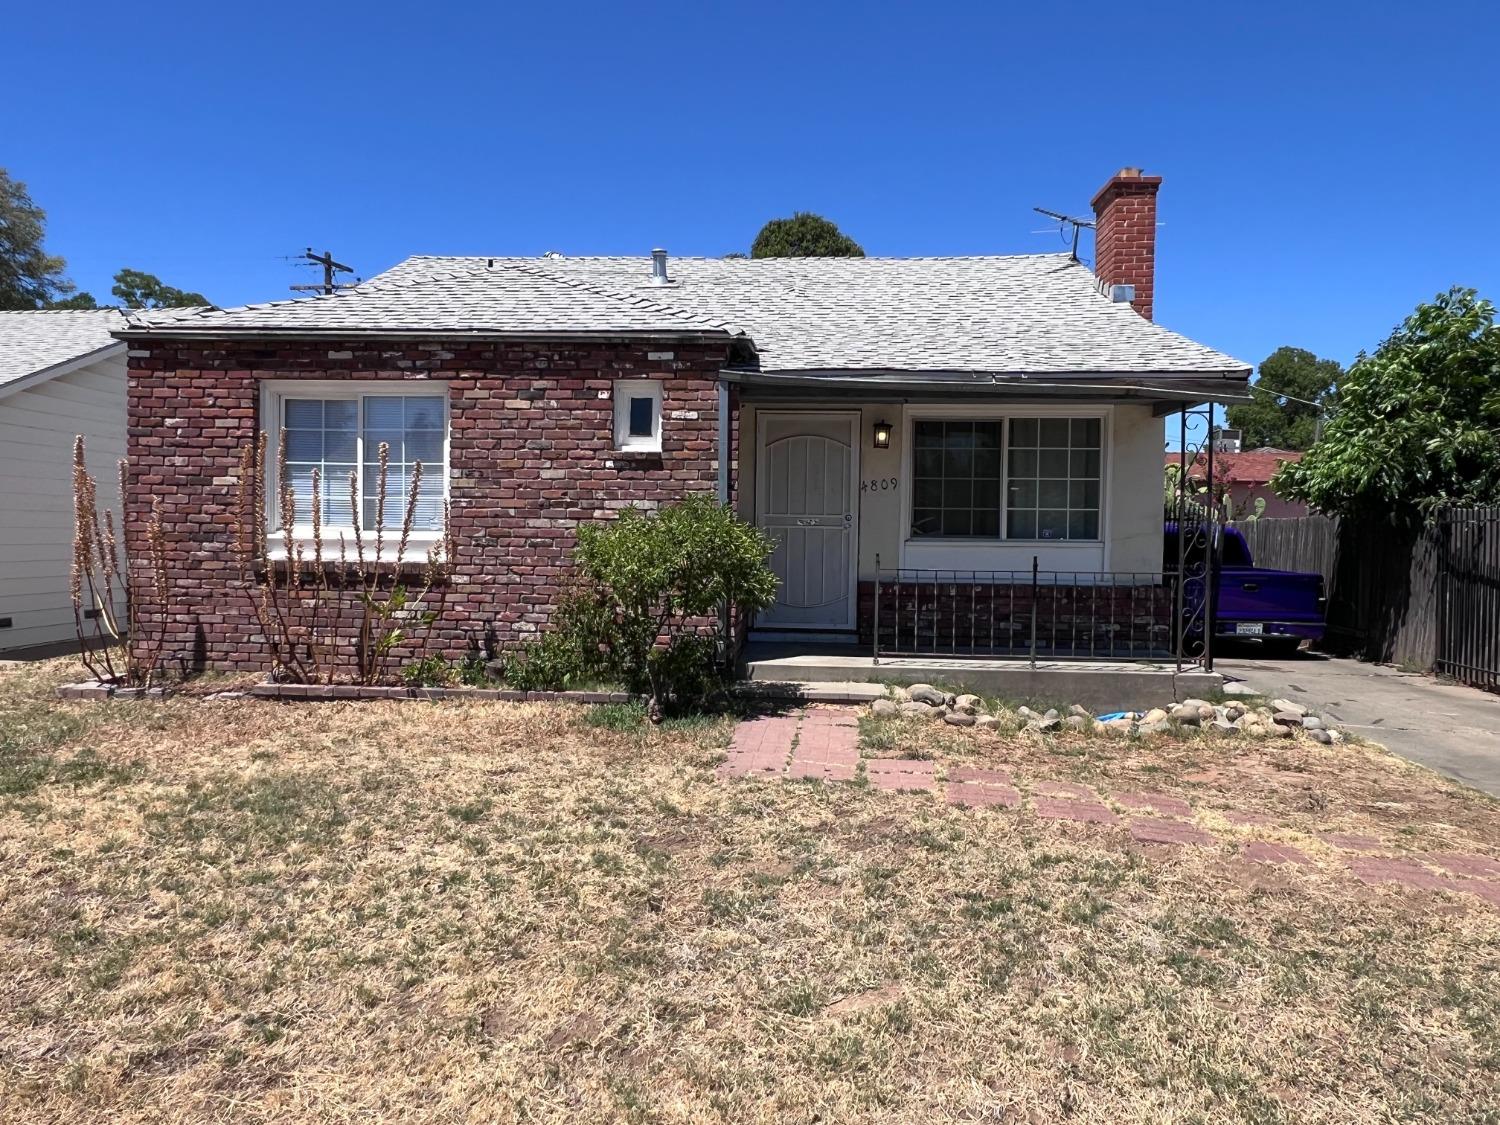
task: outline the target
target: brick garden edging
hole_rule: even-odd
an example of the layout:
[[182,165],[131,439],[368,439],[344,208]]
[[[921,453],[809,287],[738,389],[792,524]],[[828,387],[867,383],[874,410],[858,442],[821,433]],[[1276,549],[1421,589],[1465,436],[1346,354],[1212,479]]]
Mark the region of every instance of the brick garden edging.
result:
[[[244,693],[257,698],[291,702],[311,702],[357,700],[433,700],[454,699],[486,701],[533,702],[553,701],[587,704],[614,704],[644,701],[643,697],[624,692],[578,691],[526,691],[461,687],[418,687],[341,684],[327,685],[293,684],[256,684]],[[118,698],[162,698],[171,693],[167,688],[140,689],[120,687],[95,681],[87,681],[56,687],[56,695],[63,700],[97,701]]]

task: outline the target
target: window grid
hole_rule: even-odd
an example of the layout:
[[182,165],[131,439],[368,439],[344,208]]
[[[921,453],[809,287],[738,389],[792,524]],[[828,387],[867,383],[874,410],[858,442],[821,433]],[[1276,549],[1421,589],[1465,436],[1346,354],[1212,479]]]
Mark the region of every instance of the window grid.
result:
[[353,528],[349,476],[357,471],[362,527],[374,531],[378,507],[379,444],[388,443],[387,497],[383,517],[387,529],[401,526],[415,462],[422,461],[423,471],[413,523],[414,532],[441,531],[446,477],[446,399],[443,395],[327,394],[305,397],[284,394],[279,401],[287,469],[294,500],[294,519],[299,528],[311,523],[311,480],[314,467],[320,471],[323,526],[334,531]]
[[1099,539],[1102,447],[1102,421],[1097,418],[1015,418],[1008,420],[1006,538],[1020,540],[1095,540]]
[[1102,418],[1065,418],[917,419],[912,425],[911,537],[1026,540],[1099,541],[1102,482]]

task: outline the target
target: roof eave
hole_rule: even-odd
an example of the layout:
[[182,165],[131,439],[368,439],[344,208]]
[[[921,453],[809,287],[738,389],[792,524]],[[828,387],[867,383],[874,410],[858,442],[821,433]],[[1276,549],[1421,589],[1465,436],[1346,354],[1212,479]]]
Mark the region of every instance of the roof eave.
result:
[[134,326],[113,331],[112,335],[120,340],[171,339],[207,340],[441,340],[528,340],[589,341],[671,339],[703,340],[736,338],[728,329],[696,328],[687,329],[625,329],[602,331],[506,331],[484,330],[459,331],[436,328],[415,330],[359,328],[255,328],[167,327]]

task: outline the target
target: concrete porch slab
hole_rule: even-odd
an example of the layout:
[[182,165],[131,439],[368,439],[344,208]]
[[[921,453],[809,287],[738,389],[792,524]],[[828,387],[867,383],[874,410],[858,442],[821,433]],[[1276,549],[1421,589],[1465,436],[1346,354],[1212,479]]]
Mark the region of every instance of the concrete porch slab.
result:
[[1028,661],[1008,659],[923,657],[882,658],[877,664],[871,656],[847,646],[808,649],[803,646],[751,644],[742,655],[742,673],[749,685],[777,683],[810,687],[825,683],[845,692],[856,683],[936,683],[1017,702],[1077,703],[1093,711],[1140,710],[1222,690],[1223,676],[1194,669],[1178,672],[1174,664],[1071,661],[1038,662],[1034,668]]

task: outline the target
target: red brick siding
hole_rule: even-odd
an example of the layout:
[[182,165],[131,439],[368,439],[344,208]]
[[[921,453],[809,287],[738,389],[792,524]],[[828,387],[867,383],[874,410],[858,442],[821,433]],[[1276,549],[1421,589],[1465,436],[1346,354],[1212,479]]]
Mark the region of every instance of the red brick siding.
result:
[[1123,172],[1110,180],[1093,199],[1093,208],[1096,216],[1095,237],[1095,272],[1102,285],[1127,284],[1136,286],[1133,307],[1147,319],[1152,319],[1154,300],[1154,261],[1156,234],[1156,198],[1162,178]]
[[[580,521],[607,519],[630,503],[671,501],[693,491],[714,492],[717,482],[717,374],[727,358],[725,349],[712,343],[670,341],[586,344],[533,342],[220,342],[153,340],[131,342],[127,446],[134,480],[125,504],[127,544],[133,558],[144,558],[144,527],[154,496],[162,499],[172,600],[165,653],[215,668],[255,669],[267,666],[247,588],[234,561],[234,534],[239,451],[257,435],[261,382],[288,379],[407,381],[420,390],[446,385],[450,409],[450,493],[457,560],[441,623],[441,646],[452,656],[489,629],[502,646],[525,638],[543,626],[568,572],[575,530]],[[658,456],[614,452],[612,382],[618,378],[657,378],[663,381],[663,450]],[[159,618],[145,573],[135,574],[131,586],[152,630]]]

